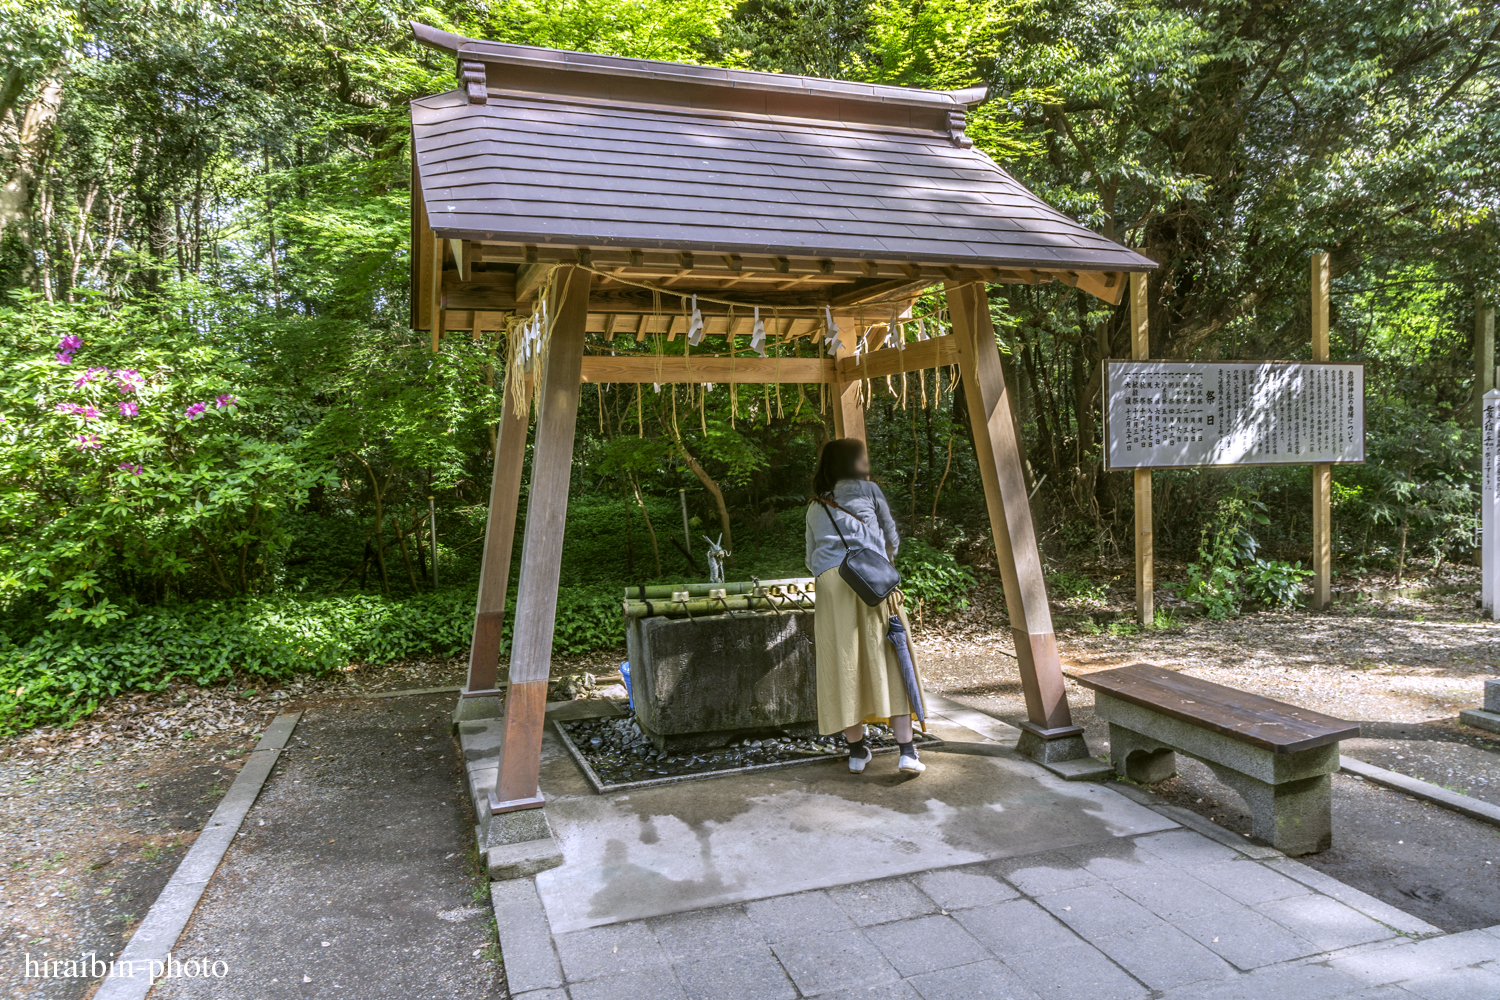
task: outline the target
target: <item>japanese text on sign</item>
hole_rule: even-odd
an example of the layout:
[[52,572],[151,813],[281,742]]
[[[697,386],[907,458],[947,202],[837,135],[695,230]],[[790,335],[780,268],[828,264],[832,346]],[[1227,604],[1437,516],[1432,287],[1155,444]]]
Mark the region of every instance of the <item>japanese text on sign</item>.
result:
[[1111,469],[1244,465],[1351,463],[1364,462],[1364,406],[1363,365],[1276,363],[1108,361],[1105,370],[1105,426],[1106,466]]

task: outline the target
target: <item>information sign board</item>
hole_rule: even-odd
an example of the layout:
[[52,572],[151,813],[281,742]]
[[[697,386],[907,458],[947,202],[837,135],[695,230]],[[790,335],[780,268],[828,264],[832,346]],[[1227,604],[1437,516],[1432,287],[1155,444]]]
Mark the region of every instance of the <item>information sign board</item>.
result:
[[1252,465],[1361,463],[1365,458],[1363,365],[1274,362],[1210,362],[1106,361],[1104,376],[1104,438],[1107,470]]

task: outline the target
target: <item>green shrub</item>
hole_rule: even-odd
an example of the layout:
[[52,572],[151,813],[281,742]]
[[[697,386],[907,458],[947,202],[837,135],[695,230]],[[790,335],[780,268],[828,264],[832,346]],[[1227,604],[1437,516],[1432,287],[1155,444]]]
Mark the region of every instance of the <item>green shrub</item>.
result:
[[[307,600],[285,598],[202,601],[153,609],[98,628],[74,620],[19,639],[0,633],[0,734],[11,734],[32,726],[68,724],[93,712],[103,699],[132,690],[160,690],[173,680],[205,685],[224,683],[239,675],[276,679],[340,669],[352,661],[380,663],[415,655],[457,656],[469,647],[476,596],[471,588],[450,588],[397,601],[372,594]],[[562,656],[618,647],[624,635],[614,587],[564,588],[559,595],[553,651]]]
[[926,607],[938,612],[968,607],[968,595],[975,585],[974,574],[969,567],[958,563],[953,555],[933,546],[920,537],[903,540],[897,556],[896,565],[902,576],[901,590],[909,599],[922,601]]
[[1244,578],[1252,597],[1267,605],[1285,607],[1295,605],[1301,596],[1303,581],[1313,575],[1311,570],[1302,568],[1300,563],[1295,564],[1281,560],[1269,560],[1257,558],[1253,563],[1245,567]]
[[1107,595],[1108,583],[1097,583],[1081,573],[1066,570],[1047,575],[1046,580],[1048,587],[1055,593],[1067,599],[1087,603],[1102,603]]

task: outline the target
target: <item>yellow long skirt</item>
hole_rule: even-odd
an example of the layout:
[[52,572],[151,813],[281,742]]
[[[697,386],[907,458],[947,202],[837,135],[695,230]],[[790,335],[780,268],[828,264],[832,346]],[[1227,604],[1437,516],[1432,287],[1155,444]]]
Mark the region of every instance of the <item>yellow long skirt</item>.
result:
[[894,596],[874,608],[866,605],[833,568],[818,576],[816,585],[815,652],[820,733],[831,735],[858,723],[882,722],[911,712],[894,648],[886,638],[888,616],[898,614],[910,633],[910,627]]

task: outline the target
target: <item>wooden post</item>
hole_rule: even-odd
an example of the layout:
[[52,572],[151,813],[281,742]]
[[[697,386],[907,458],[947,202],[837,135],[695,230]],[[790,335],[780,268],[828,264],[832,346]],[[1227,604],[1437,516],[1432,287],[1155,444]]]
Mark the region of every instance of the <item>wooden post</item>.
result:
[[466,705],[466,699],[498,698],[497,682],[499,649],[503,633],[504,617],[530,411],[530,392],[522,388],[528,405],[521,413],[517,413],[508,394],[502,401],[483,551],[467,684],[461,695],[456,719],[495,717],[500,714],[498,700],[491,703],[493,709],[487,712],[478,705]]
[[[1331,589],[1331,498],[1332,464],[1313,464],[1312,469],[1313,587],[1312,608],[1321,610],[1330,607],[1332,602]],[[1312,362],[1325,364],[1329,359],[1330,288],[1331,280],[1329,257],[1328,253],[1316,253],[1311,258],[1311,310]]]
[[[840,349],[834,353],[836,377],[830,384],[830,390],[833,394],[833,412],[836,437],[842,438],[848,437],[866,441],[866,436],[864,408],[861,401],[862,381],[856,377],[851,377],[838,370],[838,362],[845,358],[853,357],[855,353],[853,346],[841,344]],[[841,342],[854,339],[853,333],[845,329],[840,338]]]
[[958,340],[960,366],[1027,709],[1020,751],[1049,763],[1088,756],[1080,728],[1072,724],[1048,602],[1023,469],[1022,447],[989,314],[984,284],[953,285],[946,285],[947,305]]
[[543,806],[538,784],[541,747],[570,481],[573,470],[573,452],[591,274],[569,267],[557,275],[558,295],[552,313],[555,318],[545,357],[521,563],[497,787],[489,802],[492,814]]
[[1495,387],[1495,340],[1494,336],[1495,308],[1487,304],[1481,292],[1474,297],[1474,367],[1475,371],[1473,397],[1475,426],[1483,426],[1484,395]]
[[[1135,556],[1137,608],[1139,622],[1145,627],[1154,623],[1154,552],[1152,490],[1152,472],[1148,469],[1134,470]],[[1132,357],[1136,360],[1148,360],[1150,355],[1148,281],[1145,272],[1133,272],[1130,276],[1130,311],[1132,334]]]
[[429,278],[429,308],[432,322],[431,331],[431,351],[435,354],[440,352],[440,342],[443,330],[442,287],[442,276],[444,267],[445,242],[433,234],[432,239],[432,251],[429,258],[431,267]]

